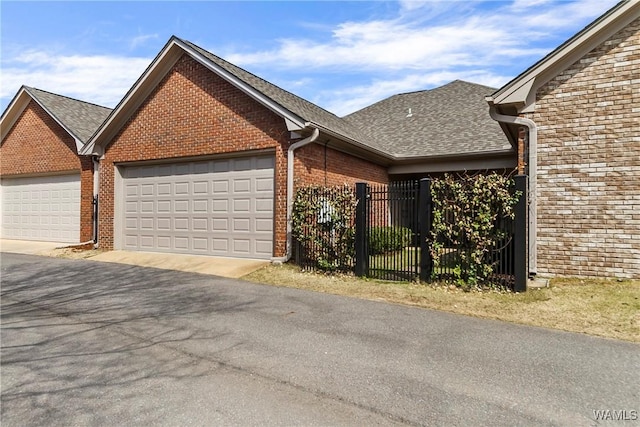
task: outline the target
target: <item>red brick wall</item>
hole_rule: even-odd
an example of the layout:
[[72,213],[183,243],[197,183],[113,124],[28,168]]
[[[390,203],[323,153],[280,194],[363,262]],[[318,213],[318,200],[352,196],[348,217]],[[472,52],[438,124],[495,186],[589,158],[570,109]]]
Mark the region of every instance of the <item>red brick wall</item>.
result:
[[[114,163],[135,161],[210,155],[269,149],[274,150],[276,158],[275,207],[276,237],[286,235],[285,210],[283,202],[287,187],[281,183],[283,171],[286,175],[286,161],[281,148],[289,142],[284,120],[188,56],[184,55],[133,115],[108,147],[104,158],[101,162],[100,189],[99,242],[101,247],[113,249],[114,217]],[[275,253],[284,253],[284,245],[277,241]]]
[[87,241],[93,238],[93,209],[92,205],[93,195],[93,165],[90,157],[78,156],[75,141],[59,124],[32,99],[0,145],[0,175],[5,176],[59,174],[64,173],[80,173],[81,179],[81,209],[80,216],[81,224],[80,237],[81,241]]
[[541,275],[640,277],[640,18],[636,20],[538,90],[535,113],[527,115],[539,125],[538,155],[538,270]]
[[327,148],[323,145],[314,143],[298,149],[295,153],[295,164],[294,181],[296,186],[307,185],[325,185],[329,186],[352,185],[357,182],[380,183],[388,184],[388,176],[386,168],[367,161],[333,149]]
[[[133,115],[107,148],[105,158],[101,161],[100,188],[99,243],[102,248],[113,249],[114,229],[114,163],[235,153],[268,149],[275,152],[275,241],[274,256],[284,256],[286,248],[286,199],[287,163],[286,154],[289,144],[289,136],[284,120],[185,54]],[[372,174],[372,165],[366,166],[364,161],[353,160],[363,168],[355,168],[344,153],[333,152],[329,161],[331,181],[336,183],[355,182],[357,173],[386,182],[386,171],[380,167]],[[297,161],[298,173],[303,170],[312,171],[319,166],[313,156]],[[304,174],[304,181],[315,179],[315,175],[310,172]],[[305,165],[308,161],[312,163],[308,169]]]

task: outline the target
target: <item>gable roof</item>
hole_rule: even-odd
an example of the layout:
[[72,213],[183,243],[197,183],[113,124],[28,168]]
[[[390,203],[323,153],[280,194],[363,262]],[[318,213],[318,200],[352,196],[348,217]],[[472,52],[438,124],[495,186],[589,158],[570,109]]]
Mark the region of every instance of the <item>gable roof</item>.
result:
[[185,45],[189,46],[197,52],[233,75],[257,91],[263,94],[286,110],[301,118],[305,125],[311,125],[325,130],[368,146],[367,137],[359,132],[360,131],[332,113],[259,77],[241,68],[236,66],[213,54],[185,40],[181,40]]
[[349,115],[343,118],[378,143],[379,149],[398,157],[454,156],[456,155],[511,150],[511,145],[505,137],[498,123],[490,118],[484,97],[495,89],[486,86],[458,80],[434,89],[395,95]]
[[18,92],[5,111],[0,119],[0,126],[2,130],[2,138],[3,140],[32,99],[63,128],[75,141],[78,152],[103,122],[112,110],[109,108],[71,98],[31,87],[23,86]]
[[485,99],[492,105],[507,105],[515,107],[518,113],[530,111],[535,103],[536,90],[552,79],[578,60],[636,19],[640,18],[640,0],[623,0],[617,4],[579,32],[491,95]]
[[[210,70],[238,88],[258,102],[264,105],[282,117],[291,131],[298,131],[310,127],[317,127],[329,134],[337,137],[361,148],[375,152],[376,148],[366,143],[366,139],[359,131],[328,111],[272,84],[234,65],[188,41],[173,36],[137,81],[83,149],[83,153],[101,154],[105,144],[109,141],[183,54],[187,54]],[[377,152],[381,156],[389,156],[385,153]]]
[[[484,97],[494,89],[465,82],[455,82],[442,88],[393,97],[346,117],[342,118],[237,66],[188,41],[172,36],[164,47],[83,149],[83,153],[103,154],[104,146],[110,141],[183,54],[187,54],[207,68],[283,118],[290,131],[301,131],[311,128],[318,128],[322,134],[338,144],[367,154],[387,163],[406,157],[429,157],[434,152],[438,155],[455,155],[470,150],[474,152],[498,150],[504,151],[510,147],[498,125],[490,119]],[[408,103],[418,109],[412,122],[400,117],[397,121],[385,115],[392,111],[405,111],[394,106],[395,102]],[[443,144],[443,140],[450,140],[454,134],[456,139],[449,144]],[[375,124],[375,131],[371,131],[371,124]],[[463,132],[457,128],[462,124]],[[387,120],[380,120],[383,115]]]

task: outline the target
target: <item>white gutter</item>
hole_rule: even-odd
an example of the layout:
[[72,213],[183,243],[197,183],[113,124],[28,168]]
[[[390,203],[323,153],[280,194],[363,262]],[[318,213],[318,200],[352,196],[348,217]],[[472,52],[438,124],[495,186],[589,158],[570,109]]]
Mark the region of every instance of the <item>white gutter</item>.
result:
[[493,120],[499,122],[515,124],[524,126],[528,128],[529,141],[528,172],[528,183],[529,187],[528,191],[529,223],[528,237],[529,241],[529,276],[537,275],[537,126],[534,121],[526,118],[505,115],[497,113],[495,106],[490,100],[490,115]]
[[319,129],[314,128],[313,133],[308,137],[289,146],[287,158],[287,214],[286,255],[283,257],[275,257],[270,260],[274,263],[284,263],[290,260],[292,253],[292,218],[294,182],[294,151],[315,141],[319,135]]

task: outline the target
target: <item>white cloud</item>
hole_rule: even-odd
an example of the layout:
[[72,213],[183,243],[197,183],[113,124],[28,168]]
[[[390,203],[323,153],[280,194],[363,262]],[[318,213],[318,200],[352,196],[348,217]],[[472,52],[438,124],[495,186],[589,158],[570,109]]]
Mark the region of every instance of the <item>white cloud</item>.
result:
[[[346,90],[321,89],[312,100],[327,109],[341,116],[395,93],[426,89],[458,78],[495,87],[499,87],[564,41],[557,38],[557,33],[573,27],[577,30],[612,6],[616,0],[586,0],[564,1],[540,0],[518,0],[496,6],[493,2],[453,2],[400,0],[400,9],[396,15],[387,19],[343,22],[331,29],[330,39],[322,41],[302,37],[281,39],[275,48],[267,51],[234,52],[224,57],[230,61],[250,69],[300,73],[307,70],[319,73],[343,75],[360,77],[359,84]],[[398,80],[398,73],[402,71],[406,72]]]
[[129,43],[130,49],[134,49],[145,44],[148,41],[153,40],[157,40],[159,36],[156,32],[155,34],[139,34],[139,35],[132,38]]
[[3,58],[1,97],[11,99],[22,85],[30,86],[101,105],[112,107],[116,105],[150,63],[151,59],[132,57],[98,55],[92,56],[64,55],[35,50],[31,50],[23,53],[13,58]]
[[[610,7],[614,5],[615,1],[591,0],[582,0],[570,2],[562,2],[558,4],[549,4],[549,7],[537,9],[527,12],[521,12],[519,22],[523,27],[531,31],[563,29],[567,27],[575,27],[577,23],[583,22],[587,23],[603,13]],[[534,6],[544,5],[550,3],[543,1],[534,1]]]
[[[343,22],[328,28],[323,22],[299,26],[313,28],[312,35],[324,31],[322,38],[300,36],[280,39],[270,49],[251,51],[213,52],[274,82],[285,82],[280,85],[339,115],[344,115],[396,93],[427,89],[457,79],[461,79],[497,87],[528,67],[564,40],[558,40],[557,34],[565,34],[568,28],[579,29],[614,4],[617,0],[516,0],[508,2],[401,0],[393,13],[386,5],[377,10],[375,19]],[[87,56],[60,54],[54,50],[38,49],[16,54],[5,51],[2,58],[2,76],[1,95],[4,104],[24,84],[108,106],[114,106],[147,67],[151,58],[104,55]],[[129,49],[135,49],[156,38],[158,34],[142,34],[129,39]],[[320,85],[314,75],[323,75],[324,85]]]
[[[548,0],[518,0],[511,5],[483,12],[480,8],[473,14],[469,15],[453,12],[436,20],[425,22],[419,19],[420,6],[442,3],[403,1],[402,5],[413,10],[412,14],[401,14],[392,19],[341,23],[332,30],[332,36],[330,42],[318,42],[312,39],[298,38],[282,39],[275,50],[243,53],[237,52],[225,56],[230,61],[244,66],[255,65],[282,68],[296,68],[300,66],[300,58],[304,58],[305,67],[346,70],[355,69],[360,71],[381,68],[391,70],[406,68],[425,70],[483,64],[488,67],[497,61],[505,63],[522,56],[542,55],[555,46],[540,46],[532,48],[531,43],[549,34],[551,30],[575,26],[577,22],[584,22],[604,11],[603,0],[588,0],[552,3]],[[523,6],[529,9],[524,13]]]
[[455,80],[463,80],[492,87],[498,88],[507,82],[510,77],[479,70],[468,70],[466,71],[445,71],[416,74],[409,74],[401,78],[386,80],[377,79],[362,85],[354,86],[344,89],[324,91],[315,101],[338,116],[344,116],[393,95],[415,91],[429,89],[440,86]]

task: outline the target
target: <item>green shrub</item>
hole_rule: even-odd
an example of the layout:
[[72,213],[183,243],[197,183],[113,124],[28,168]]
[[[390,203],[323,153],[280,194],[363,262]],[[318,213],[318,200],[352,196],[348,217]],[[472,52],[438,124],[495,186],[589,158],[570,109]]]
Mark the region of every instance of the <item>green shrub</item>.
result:
[[[498,242],[507,237],[507,233],[497,225],[502,221],[515,218],[514,207],[520,196],[519,192],[512,194],[510,190],[514,180],[494,173],[471,176],[467,175],[455,177],[446,173],[443,178],[433,180],[431,186],[433,209],[433,218],[430,243],[430,250],[434,265],[434,275],[443,267],[450,268],[458,285],[471,286],[487,283],[494,270],[491,254],[497,250]],[[457,249],[454,256],[442,256],[452,248]]]
[[292,213],[292,235],[302,246],[306,258],[311,259],[315,262],[315,267],[328,272],[349,270],[353,267],[355,254],[354,245],[354,231],[355,209],[357,203],[353,189],[349,186],[331,187],[306,186],[298,189],[294,201]]
[[381,226],[377,226],[370,229],[368,242],[369,246],[369,252],[371,255],[375,255],[402,250],[409,245],[411,241],[412,233],[410,229],[405,227]]

